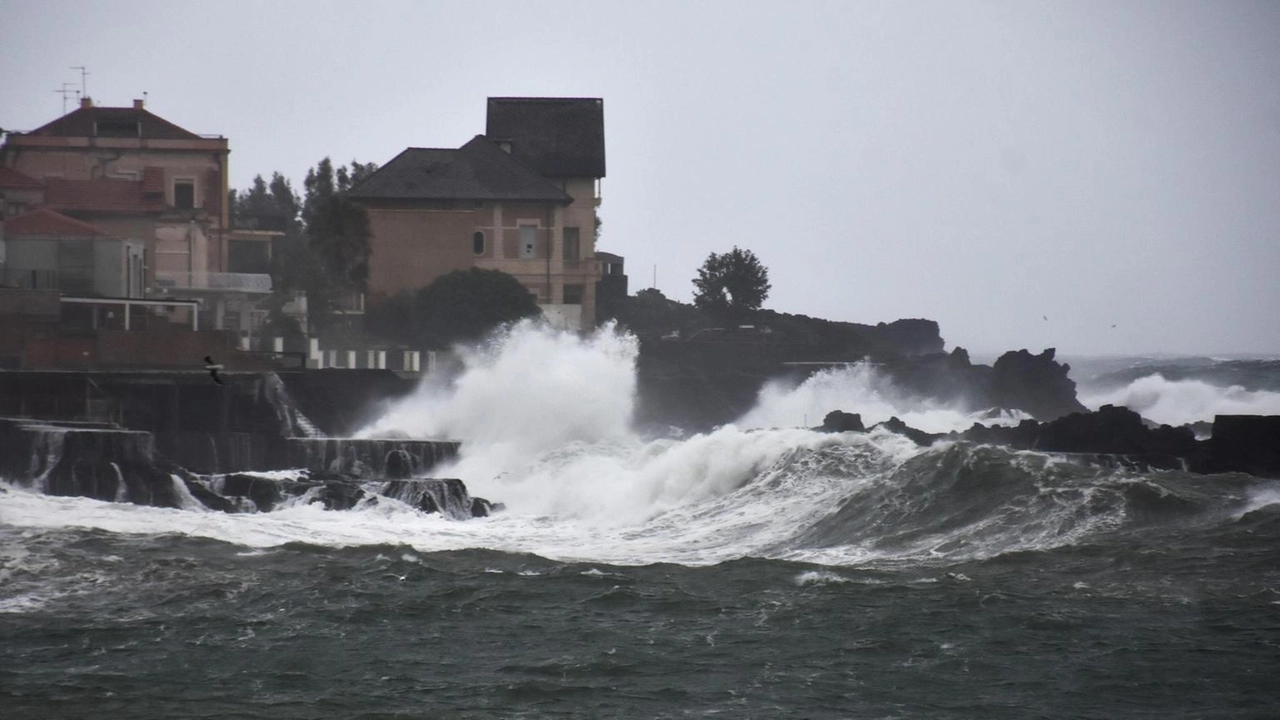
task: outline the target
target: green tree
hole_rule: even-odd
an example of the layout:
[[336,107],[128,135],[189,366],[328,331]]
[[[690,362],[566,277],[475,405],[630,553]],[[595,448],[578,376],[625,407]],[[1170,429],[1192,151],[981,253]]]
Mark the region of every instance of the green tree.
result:
[[250,229],[271,230],[284,233],[273,244],[273,285],[278,292],[268,303],[269,321],[284,323],[280,309],[289,293],[302,290],[307,294],[309,326],[315,330],[330,326],[343,295],[366,292],[371,252],[368,216],[364,208],[346,197],[347,191],[377,170],[377,164],[352,161],[349,166],[335,167],[327,156],[309,170],[304,181],[304,197],[299,197],[289,180],[279,172],[273,173],[269,183],[259,174],[248,190],[228,192],[233,226]]
[[318,327],[324,327],[331,318],[343,295],[366,292],[371,253],[369,220],[366,210],[346,196],[347,190],[377,169],[374,163],[363,164],[353,161],[349,169],[344,166],[334,168],[330,159],[326,157],[307,173],[304,183],[304,197],[301,207],[301,216],[306,236],[311,265],[306,274],[309,316]]
[[274,172],[268,188],[275,212],[282,218],[285,233],[299,230],[301,201],[288,179],[278,172]]
[[448,273],[420,290],[415,297],[413,322],[419,338],[432,346],[443,346],[478,339],[498,326],[541,314],[536,299],[516,278],[500,271],[472,268]]
[[711,253],[698,271],[698,277],[693,280],[695,286],[694,303],[698,308],[711,312],[733,316],[740,316],[760,309],[771,288],[768,278],[768,270],[750,250],[743,250],[734,245],[732,250],[724,254]]

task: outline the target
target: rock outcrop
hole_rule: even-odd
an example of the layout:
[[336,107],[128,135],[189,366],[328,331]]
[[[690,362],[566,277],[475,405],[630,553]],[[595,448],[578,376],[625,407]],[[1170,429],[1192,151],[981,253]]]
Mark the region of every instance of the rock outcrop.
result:
[[829,412],[825,417],[822,425],[819,429],[824,432],[834,433],[843,432],[864,432],[866,429],[859,414],[838,411]]
[[1035,356],[1025,349],[1003,353],[992,366],[973,364],[965,348],[956,348],[949,354],[942,353],[884,361],[879,366],[896,386],[911,395],[971,410],[990,408],[1023,411],[1042,422],[1087,410],[1077,399],[1075,384],[1068,375],[1071,366],[1056,361],[1053,347]]
[[[1015,426],[987,426],[976,423],[966,431],[946,434],[931,434],[912,428],[895,417],[870,429],[882,428],[905,436],[921,446],[928,446],[943,439],[1005,446],[1009,448],[1076,455],[1090,461],[1141,469],[1185,470],[1205,474],[1214,473],[1241,472],[1261,477],[1280,478],[1280,416],[1217,416],[1213,424],[1212,437],[1199,441],[1190,427],[1153,426],[1132,410],[1121,406],[1106,405],[1095,411],[1070,414],[1048,422],[1024,421]],[[830,432],[863,432],[858,414],[835,411],[828,415],[821,429]]]
[[990,397],[992,407],[1022,410],[1041,420],[1058,418],[1071,413],[1085,412],[1086,408],[1077,400],[1075,383],[1068,376],[1070,365],[1054,361],[1055,349],[1049,347],[1039,355],[1033,355],[1026,350],[1005,353],[997,359],[992,367]]
[[1215,417],[1211,437],[1204,443],[1206,451],[1198,467],[1204,472],[1242,472],[1265,477],[1280,477],[1280,416],[1219,415]]

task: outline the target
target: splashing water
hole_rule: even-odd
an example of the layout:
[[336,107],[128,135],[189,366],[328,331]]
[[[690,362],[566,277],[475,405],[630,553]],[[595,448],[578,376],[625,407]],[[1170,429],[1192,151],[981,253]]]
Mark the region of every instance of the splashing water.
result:
[[1224,414],[1269,415],[1280,414],[1280,393],[1262,390],[1252,391],[1237,385],[1227,387],[1217,386],[1198,380],[1169,380],[1158,373],[1138,379],[1119,389],[1083,395],[1081,401],[1087,406],[1095,409],[1105,404],[1122,405],[1157,423],[1177,426],[1202,421],[1212,421],[1215,415]]
[[[825,434],[798,427],[805,419],[837,408],[862,413],[869,425],[894,415],[922,429],[938,431],[971,425],[973,415],[907,399],[867,365],[819,373],[798,386],[770,385],[740,423],[681,440],[645,438],[630,427],[636,392],[637,340],[610,327],[581,338],[524,323],[463,354],[463,371],[450,382],[431,379],[360,433],[363,437],[398,436],[462,440],[458,459],[434,475],[462,478],[474,494],[507,504],[506,513],[460,523],[421,514],[404,503],[384,502],[333,513],[309,504],[256,515],[229,515],[106,504],[80,498],[54,498],[0,488],[0,516],[20,527],[84,526],[122,533],[175,533],[216,538],[260,548],[300,541],[325,546],[407,544],[422,552],[480,547],[552,558],[633,564],[669,561],[697,565],[745,557],[783,558],[845,566],[885,557],[970,557],[1071,543],[1122,524],[1132,501],[1125,478],[1065,472],[1049,463],[994,449],[978,453],[944,444],[924,453],[907,439],[887,432]],[[1164,512],[1158,501],[1143,513]]]
[[846,367],[824,370],[814,374],[798,386],[780,381],[769,382],[762,390],[754,408],[738,421],[739,425],[752,428],[810,426],[820,425],[827,413],[836,410],[860,414],[865,425],[870,426],[896,416],[910,426],[927,432],[940,433],[966,429],[976,422],[987,424],[1015,424],[1028,416],[1018,411],[1003,413],[993,418],[984,413],[972,413],[926,400],[909,397],[881,375],[870,364],[859,364]]
[[867,367],[820,374],[795,390],[773,385],[762,392],[759,407],[739,423],[682,441],[643,439],[630,426],[636,391],[636,339],[610,326],[584,338],[523,323],[482,346],[464,351],[464,372],[450,385],[429,381],[360,435],[402,434],[421,438],[445,436],[463,441],[458,462],[437,472],[463,477],[475,493],[500,499],[514,512],[610,526],[632,526],[681,507],[720,497],[741,487],[788,452],[833,443],[832,437],[800,429],[752,431],[769,425],[798,426],[801,422],[779,422],[795,410],[829,396],[846,405],[915,419],[936,416],[964,426],[972,422],[958,412],[928,408],[905,412],[886,399],[892,390]]

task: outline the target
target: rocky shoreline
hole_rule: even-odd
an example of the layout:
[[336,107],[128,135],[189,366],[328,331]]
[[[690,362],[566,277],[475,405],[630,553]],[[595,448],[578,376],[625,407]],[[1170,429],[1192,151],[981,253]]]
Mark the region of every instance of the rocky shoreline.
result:
[[1012,426],[975,424],[965,431],[948,433],[928,433],[911,427],[896,417],[865,428],[859,414],[840,411],[829,412],[819,430],[826,432],[867,432],[880,428],[903,435],[924,448],[941,441],[963,441],[1007,447],[1013,449],[1087,456],[1089,460],[1104,464],[1118,464],[1141,470],[1182,470],[1203,474],[1237,472],[1271,478],[1280,478],[1280,416],[1219,415],[1213,420],[1211,437],[1199,441],[1190,427],[1152,426],[1137,413],[1125,407],[1105,405],[1096,411],[1074,413],[1046,422],[1026,420]]

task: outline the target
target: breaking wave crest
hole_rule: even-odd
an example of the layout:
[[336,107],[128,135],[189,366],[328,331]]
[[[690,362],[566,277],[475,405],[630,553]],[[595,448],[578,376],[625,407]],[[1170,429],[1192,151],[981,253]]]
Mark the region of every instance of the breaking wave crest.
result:
[[1096,542],[1123,533],[1169,532],[1234,523],[1249,514],[1275,510],[1280,485],[1238,476],[1208,482],[1180,473],[1130,474],[1080,465],[1062,457],[949,442],[925,451],[889,432],[825,434],[798,427],[804,414],[840,408],[863,413],[870,423],[892,414],[932,430],[968,425],[974,419],[951,409],[926,407],[900,398],[866,366],[820,374],[797,387],[771,386],[741,423],[684,439],[644,437],[630,428],[636,390],[636,340],[609,327],[587,337],[558,334],[525,323],[464,354],[464,370],[447,382],[431,380],[363,432],[365,436],[449,437],[463,442],[457,462],[435,474],[462,478],[474,493],[506,503],[507,512],[462,523],[423,514],[402,503],[380,503],[347,512],[327,512],[314,504],[289,507],[268,514],[226,515],[103,503],[79,498],[53,498],[0,486],[0,523],[26,528],[90,527],[118,533],[178,533],[267,548],[295,542],[327,546],[405,544],[422,552],[482,548],[568,560],[630,564],[661,562],[706,564],[746,557],[769,557],[838,566],[874,562],[952,562]]
[[1158,373],[1137,379],[1120,388],[1082,393],[1081,401],[1087,406],[1095,409],[1107,404],[1126,406],[1151,421],[1175,426],[1204,421],[1212,421],[1216,414],[1280,415],[1280,393],[1264,390],[1250,390],[1238,385],[1221,386],[1194,379],[1171,380]]

